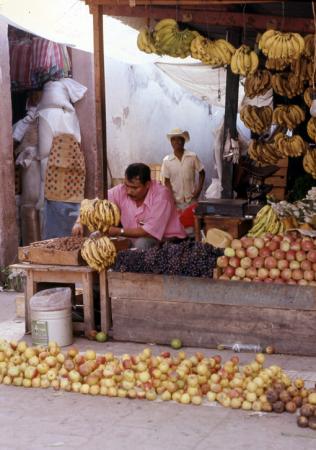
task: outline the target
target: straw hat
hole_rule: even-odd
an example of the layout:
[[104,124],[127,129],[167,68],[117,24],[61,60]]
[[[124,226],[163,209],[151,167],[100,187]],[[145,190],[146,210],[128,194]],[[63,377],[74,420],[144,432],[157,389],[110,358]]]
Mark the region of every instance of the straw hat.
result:
[[185,142],[186,142],[190,140],[190,137],[188,131],[183,131],[179,128],[176,128],[172,130],[167,134],[167,138],[170,140],[173,137],[180,137],[184,138]]

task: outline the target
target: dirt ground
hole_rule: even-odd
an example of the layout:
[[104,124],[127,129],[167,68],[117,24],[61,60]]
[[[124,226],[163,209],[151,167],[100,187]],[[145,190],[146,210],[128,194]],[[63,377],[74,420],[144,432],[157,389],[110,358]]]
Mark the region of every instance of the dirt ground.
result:
[[[174,402],[131,400],[98,396],[94,397],[61,391],[55,392],[51,389],[29,389],[0,385],[0,450],[43,450],[57,448],[64,450],[77,449],[102,450],[106,449],[121,450],[169,450],[177,448],[181,450],[231,450],[235,449],[316,450],[316,432],[309,429],[297,428],[295,415],[288,414],[260,413],[227,409],[221,406],[205,402],[199,407],[191,405],[181,405]],[[30,336],[24,336],[24,321],[15,317],[15,293],[1,292],[0,297],[0,338],[13,339],[25,339],[31,341]],[[316,382],[316,358],[275,355],[267,356],[267,364],[278,364],[288,371],[291,376],[302,376],[310,385]],[[99,353],[111,351],[118,355],[125,353],[137,353],[146,346],[139,344],[117,342],[97,343],[81,338],[75,338],[75,344],[82,350],[93,348]],[[242,362],[250,361],[253,355],[244,353],[239,355]],[[215,352],[222,355],[224,360],[232,356],[230,351]],[[153,353],[158,354],[163,347],[151,346]],[[203,350],[206,355],[213,355],[215,350]],[[184,349],[189,356],[197,349]]]

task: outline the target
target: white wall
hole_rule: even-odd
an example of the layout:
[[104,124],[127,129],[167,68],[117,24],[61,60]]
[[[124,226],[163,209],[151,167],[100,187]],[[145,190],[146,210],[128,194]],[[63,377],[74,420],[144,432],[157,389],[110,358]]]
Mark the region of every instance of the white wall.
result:
[[191,139],[186,148],[197,153],[205,166],[207,178],[205,187],[209,186],[211,177],[214,171],[213,140],[212,132],[218,123],[207,103],[200,100],[185,90],[152,64],[138,65],[130,65],[111,59],[107,59],[105,68],[106,76],[108,158],[113,178],[123,177],[126,166],[132,162],[161,163],[163,157],[173,150],[165,134],[172,129],[178,127],[189,131]]

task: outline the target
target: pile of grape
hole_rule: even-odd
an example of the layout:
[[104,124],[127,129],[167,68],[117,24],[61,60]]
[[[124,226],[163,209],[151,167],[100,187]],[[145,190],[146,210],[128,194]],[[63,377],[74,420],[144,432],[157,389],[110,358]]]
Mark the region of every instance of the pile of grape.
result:
[[221,249],[217,249],[210,245],[198,242],[186,241],[179,243],[166,242],[159,246],[156,246],[146,250],[133,249],[120,251],[117,255],[116,261],[112,269],[117,272],[125,272],[148,273],[185,276],[198,277],[213,277],[213,270],[216,266],[216,258],[224,253]]

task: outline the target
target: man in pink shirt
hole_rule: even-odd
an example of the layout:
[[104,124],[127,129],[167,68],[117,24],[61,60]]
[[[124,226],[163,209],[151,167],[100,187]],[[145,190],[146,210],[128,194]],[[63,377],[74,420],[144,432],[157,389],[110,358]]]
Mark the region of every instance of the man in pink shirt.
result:
[[[136,163],[128,166],[125,173],[125,182],[113,188],[108,191],[108,199],[114,203],[120,208],[121,214],[121,223],[122,227],[110,227],[108,234],[110,236],[124,236],[132,239],[134,247],[141,248],[147,248],[165,239],[177,238],[182,239],[186,237],[185,231],[180,222],[175,203],[169,189],[150,178],[150,169],[147,165],[140,163]],[[74,225],[73,234],[77,235],[82,233],[82,226],[78,223]]]

